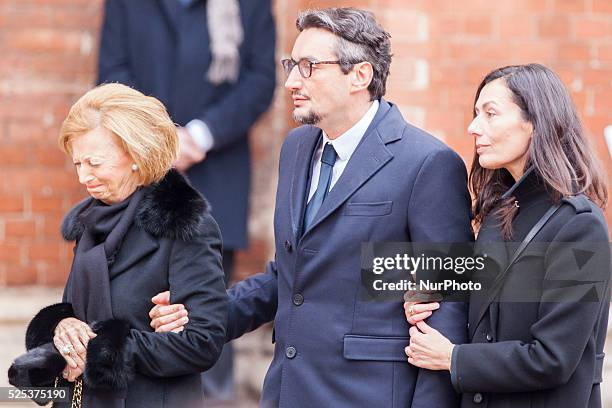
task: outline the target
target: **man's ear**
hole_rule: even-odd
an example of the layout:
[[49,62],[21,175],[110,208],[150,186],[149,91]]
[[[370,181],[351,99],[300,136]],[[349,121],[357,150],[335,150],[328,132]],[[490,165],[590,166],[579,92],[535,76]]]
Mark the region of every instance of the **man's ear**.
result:
[[370,62],[361,62],[354,65],[349,75],[351,76],[351,92],[358,92],[367,89],[372,81],[373,77],[373,68]]

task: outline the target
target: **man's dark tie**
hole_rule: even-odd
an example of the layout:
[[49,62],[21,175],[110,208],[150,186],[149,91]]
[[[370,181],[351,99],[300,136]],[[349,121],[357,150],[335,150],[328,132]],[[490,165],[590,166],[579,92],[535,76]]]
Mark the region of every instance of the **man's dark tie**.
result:
[[337,157],[336,151],[330,143],[326,143],[322,153],[320,171],[317,189],[307,205],[304,218],[304,232],[309,228],[327,195],[331,181],[332,175],[332,170]]

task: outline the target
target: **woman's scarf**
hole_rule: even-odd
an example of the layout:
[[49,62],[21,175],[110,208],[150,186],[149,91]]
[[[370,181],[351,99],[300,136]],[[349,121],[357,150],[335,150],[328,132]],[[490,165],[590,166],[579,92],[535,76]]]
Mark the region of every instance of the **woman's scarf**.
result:
[[144,189],[139,189],[124,201],[111,205],[106,205],[96,199],[90,199],[82,204],[84,209],[78,216],[84,227],[83,233],[77,241],[74,258],[65,293],[65,301],[71,303],[76,317],[90,325],[95,322],[113,318],[110,294],[109,268],[112,264],[126,233],[133,223],[138,205],[143,195]]
[[[113,317],[110,289],[110,281],[109,270],[111,266],[127,232],[134,222],[138,206],[144,194],[144,189],[140,188],[127,199],[117,204],[107,205],[93,198],[82,203],[82,210],[78,216],[84,227],[82,235],[78,238],[71,270],[64,294],[64,301],[71,303],[76,317],[80,320],[92,325],[96,322],[112,319]],[[100,393],[85,389],[83,397],[83,408],[121,408],[125,406],[125,389],[121,392],[108,392]]]

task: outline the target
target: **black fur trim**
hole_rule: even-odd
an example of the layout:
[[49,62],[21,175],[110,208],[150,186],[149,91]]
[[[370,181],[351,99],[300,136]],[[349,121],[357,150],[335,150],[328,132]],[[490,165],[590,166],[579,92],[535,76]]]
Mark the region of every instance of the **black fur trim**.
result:
[[137,211],[136,224],[154,236],[160,236],[187,241],[197,234],[209,207],[202,195],[194,189],[180,173],[175,170],[170,170],[164,179],[154,185],[147,195],[143,198]]
[[[156,237],[165,237],[187,241],[197,234],[205,216],[205,213],[209,211],[209,205],[203,196],[191,186],[187,180],[178,172],[174,169],[169,171],[160,182],[152,184],[147,190],[138,207],[135,221],[136,225]],[[79,218],[80,213],[89,206],[93,199],[87,198],[79,203],[67,214],[62,223],[62,236],[68,241],[76,240],[82,235],[84,227]]]
[[85,384],[92,389],[103,390],[119,390],[126,389],[134,375],[134,371],[131,360],[126,345],[126,339],[129,333],[129,326],[127,322],[119,319],[110,319],[94,324],[92,329],[98,335],[90,341],[87,348],[86,368],[83,377]]
[[74,317],[74,312],[70,303],[58,303],[46,307],[40,310],[34,317],[29,324],[26,333],[26,350],[29,350],[47,343],[52,342],[55,328],[62,319],[70,317]]
[[84,226],[78,217],[84,210],[90,206],[93,200],[92,198],[86,198],[80,202],[70,210],[63,220],[61,226],[61,233],[65,240],[69,241],[73,241],[79,238],[82,234],[84,230]]
[[53,387],[55,378],[60,375],[60,373],[66,365],[66,361],[56,349],[52,343],[47,343],[37,347],[18,357],[9,368],[8,373],[9,384],[19,388],[30,387]]

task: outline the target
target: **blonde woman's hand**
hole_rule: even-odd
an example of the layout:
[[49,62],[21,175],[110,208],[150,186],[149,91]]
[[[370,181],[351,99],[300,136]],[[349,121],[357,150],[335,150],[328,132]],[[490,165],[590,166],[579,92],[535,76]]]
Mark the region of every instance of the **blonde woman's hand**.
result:
[[72,382],[76,381],[77,378],[83,374],[83,370],[81,368],[77,367],[78,368],[73,368],[68,365],[67,364],[62,373],[62,377],[67,380],[67,381]]
[[55,328],[53,341],[55,346],[67,362],[67,366],[73,369],[79,368],[82,371],[84,371],[86,358],[86,351],[89,340],[97,336],[87,324],[75,318],[64,318]]

